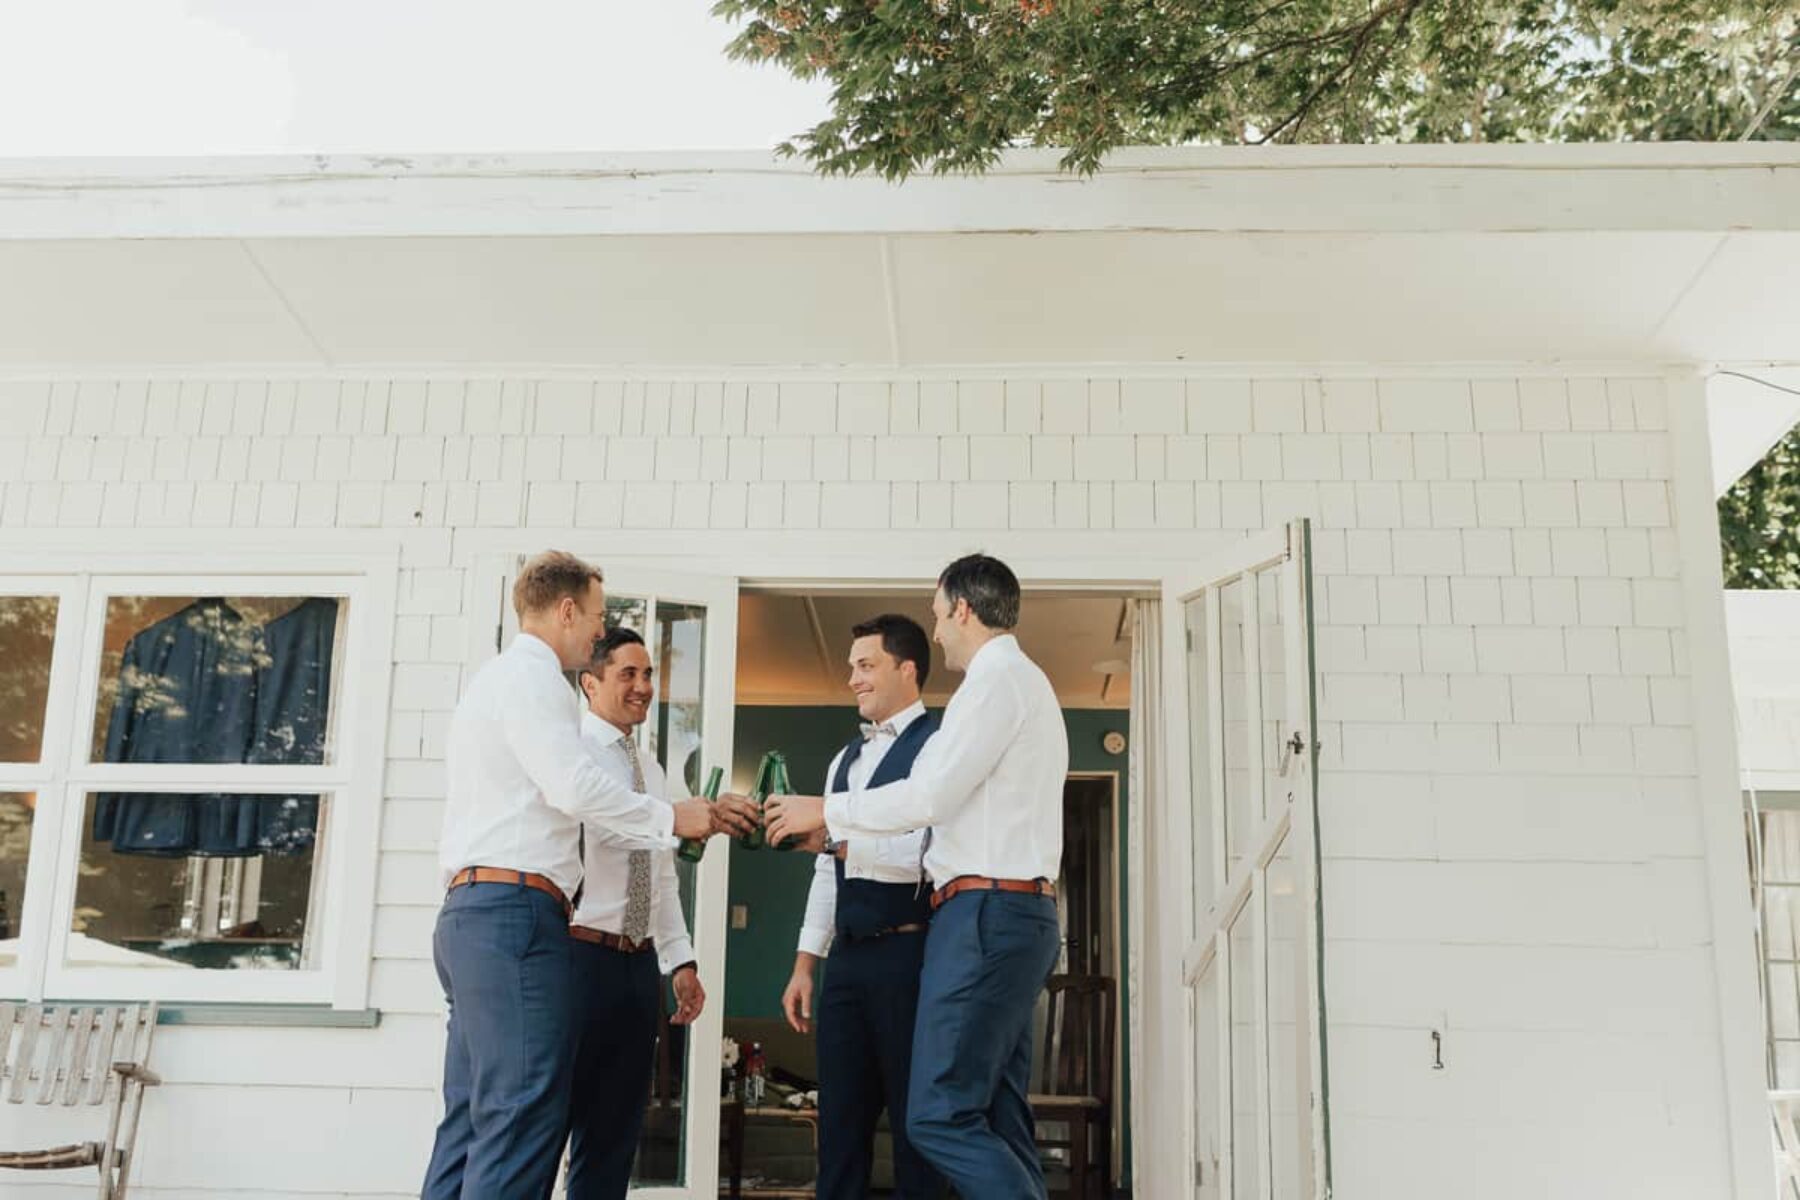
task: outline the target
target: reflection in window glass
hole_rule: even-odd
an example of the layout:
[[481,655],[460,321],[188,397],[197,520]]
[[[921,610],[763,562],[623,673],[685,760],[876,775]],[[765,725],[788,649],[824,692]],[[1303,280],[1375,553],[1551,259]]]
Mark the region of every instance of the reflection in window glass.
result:
[[[323,797],[274,795],[226,797],[156,796],[161,806],[147,816],[188,830],[225,815],[234,820],[237,841],[257,846],[253,853],[224,856],[129,851],[95,835],[97,809],[106,796],[90,795],[67,961],[72,966],[128,966],[215,969],[299,969],[310,967],[316,831],[322,838],[327,809]],[[304,838],[293,831],[304,824]]]
[[27,864],[36,799],[33,793],[0,793],[0,967],[16,965],[27,872]]
[[647,603],[645,599],[638,597],[608,595],[605,601],[605,624],[608,629],[618,626],[630,629],[649,640],[647,629]]
[[[170,763],[317,765],[331,760],[332,684],[344,605],[338,598],[250,598],[114,597],[108,603],[93,751],[96,761],[139,764]],[[169,857],[255,855],[270,849],[287,851],[311,847],[317,820],[317,800],[310,796],[265,797],[215,794],[109,793],[96,797],[88,834],[121,854]]]
[[[656,674],[658,690],[654,749],[664,766],[672,794],[697,795],[703,785],[703,705],[706,608],[659,600],[656,606]],[[651,1086],[651,1101],[639,1142],[632,1178],[635,1185],[679,1185],[685,1178],[683,1121],[689,1027],[661,1023]],[[676,861],[682,909],[692,933],[696,898],[696,865]],[[664,982],[664,1014],[674,1011],[673,996]]]
[[102,762],[319,764],[331,761],[331,684],[344,602],[334,597],[243,597],[115,596],[108,600],[93,739],[93,760]]
[[19,763],[39,761],[42,755],[42,743],[58,605],[58,598],[49,596],[0,596],[0,762]]

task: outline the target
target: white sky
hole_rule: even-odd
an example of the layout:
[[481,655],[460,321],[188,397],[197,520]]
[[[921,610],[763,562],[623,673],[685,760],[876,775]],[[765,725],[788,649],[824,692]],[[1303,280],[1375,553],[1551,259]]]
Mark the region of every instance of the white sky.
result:
[[0,157],[324,153],[532,152],[766,148],[824,116],[826,92],[773,69],[728,62],[721,52],[732,28],[708,14],[708,0],[110,0],[0,0]]

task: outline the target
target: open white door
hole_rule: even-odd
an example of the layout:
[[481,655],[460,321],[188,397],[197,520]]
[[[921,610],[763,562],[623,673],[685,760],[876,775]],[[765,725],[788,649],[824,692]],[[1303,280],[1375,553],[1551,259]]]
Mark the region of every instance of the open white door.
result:
[[1168,825],[1173,876],[1188,883],[1182,902],[1188,936],[1182,967],[1189,1001],[1186,1126],[1195,1200],[1310,1200],[1330,1194],[1319,986],[1314,711],[1307,524],[1298,523],[1252,537],[1166,584],[1163,596]]
[[[644,636],[656,672],[657,692],[649,717],[639,731],[640,746],[662,763],[673,791],[696,795],[713,765],[731,768],[739,584],[735,577],[690,575],[600,553],[589,559],[604,564],[607,623],[626,625]],[[699,1020],[687,1030],[685,1061],[667,1095],[654,1094],[634,1172],[633,1193],[647,1198],[697,1198],[717,1195],[720,1120],[719,1059],[724,1011],[729,845],[715,838],[697,866],[678,862],[682,899],[708,1001]],[[495,612],[490,628],[496,647],[508,641],[518,626],[508,598],[522,557],[487,560],[478,572],[483,589],[493,580]]]

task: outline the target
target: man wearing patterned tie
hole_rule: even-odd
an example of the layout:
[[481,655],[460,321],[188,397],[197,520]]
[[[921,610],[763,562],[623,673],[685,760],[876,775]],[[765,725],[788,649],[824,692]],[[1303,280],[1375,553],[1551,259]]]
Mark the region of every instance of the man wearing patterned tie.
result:
[[[944,1194],[943,1180],[910,1143],[905,1129],[914,1029],[929,910],[929,892],[923,885],[924,832],[916,830],[891,836],[854,839],[819,855],[807,903],[793,973],[782,998],[788,1022],[798,1033],[810,1031],[816,964],[829,954],[831,963],[818,1007],[819,1133],[818,1200],[861,1200],[869,1194],[875,1130],[885,1106],[892,1132],[896,1195],[903,1200],[924,1200]],[[907,776],[917,755],[938,728],[937,716],[927,713],[920,695],[931,665],[925,630],[907,617],[889,614],[854,626],[849,682],[863,720],[860,731],[833,760],[826,774],[826,793],[855,793]]]
[[[649,1095],[664,974],[670,977],[677,1007],[670,1024],[685,1025],[699,1017],[705,998],[680,900],[673,851],[623,847],[600,827],[589,826],[585,847],[585,888],[569,929],[579,1029],[571,1093],[567,1194],[570,1200],[621,1200],[626,1194]],[[596,642],[592,661],[572,674],[586,701],[581,732],[605,770],[627,788],[659,797],[669,794],[663,769],[634,734],[647,717],[654,692],[654,668],[641,635],[617,626]],[[735,811],[747,825],[756,809],[743,797],[720,797],[721,818]]]
[[634,790],[603,770],[580,734],[580,711],[562,673],[590,661],[595,640],[604,632],[604,589],[600,570],[564,552],[550,551],[523,564],[512,592],[521,632],[506,649],[475,672],[453,714],[446,758],[446,803],[438,858],[446,896],[433,933],[434,958],[449,1014],[443,1075],[443,1107],[422,1193],[426,1200],[536,1200],[551,1188],[565,1131],[576,1018],[568,921],[581,892],[583,830],[592,829],[639,847],[672,848],[677,838],[706,836],[718,826],[718,807],[696,797],[673,803]]

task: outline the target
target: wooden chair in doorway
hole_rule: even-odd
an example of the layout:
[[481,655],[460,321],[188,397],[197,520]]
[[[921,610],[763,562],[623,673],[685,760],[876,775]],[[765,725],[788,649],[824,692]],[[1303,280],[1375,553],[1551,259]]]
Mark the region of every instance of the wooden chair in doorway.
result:
[[[1069,1197],[1073,1200],[1094,1200],[1111,1194],[1111,1118],[1115,1038],[1116,982],[1108,976],[1052,975],[1047,983],[1048,1007],[1041,1058],[1046,1092],[1030,1095],[1040,1150],[1064,1151],[1069,1168]],[[1046,1124],[1066,1130],[1062,1137],[1047,1134]]]

